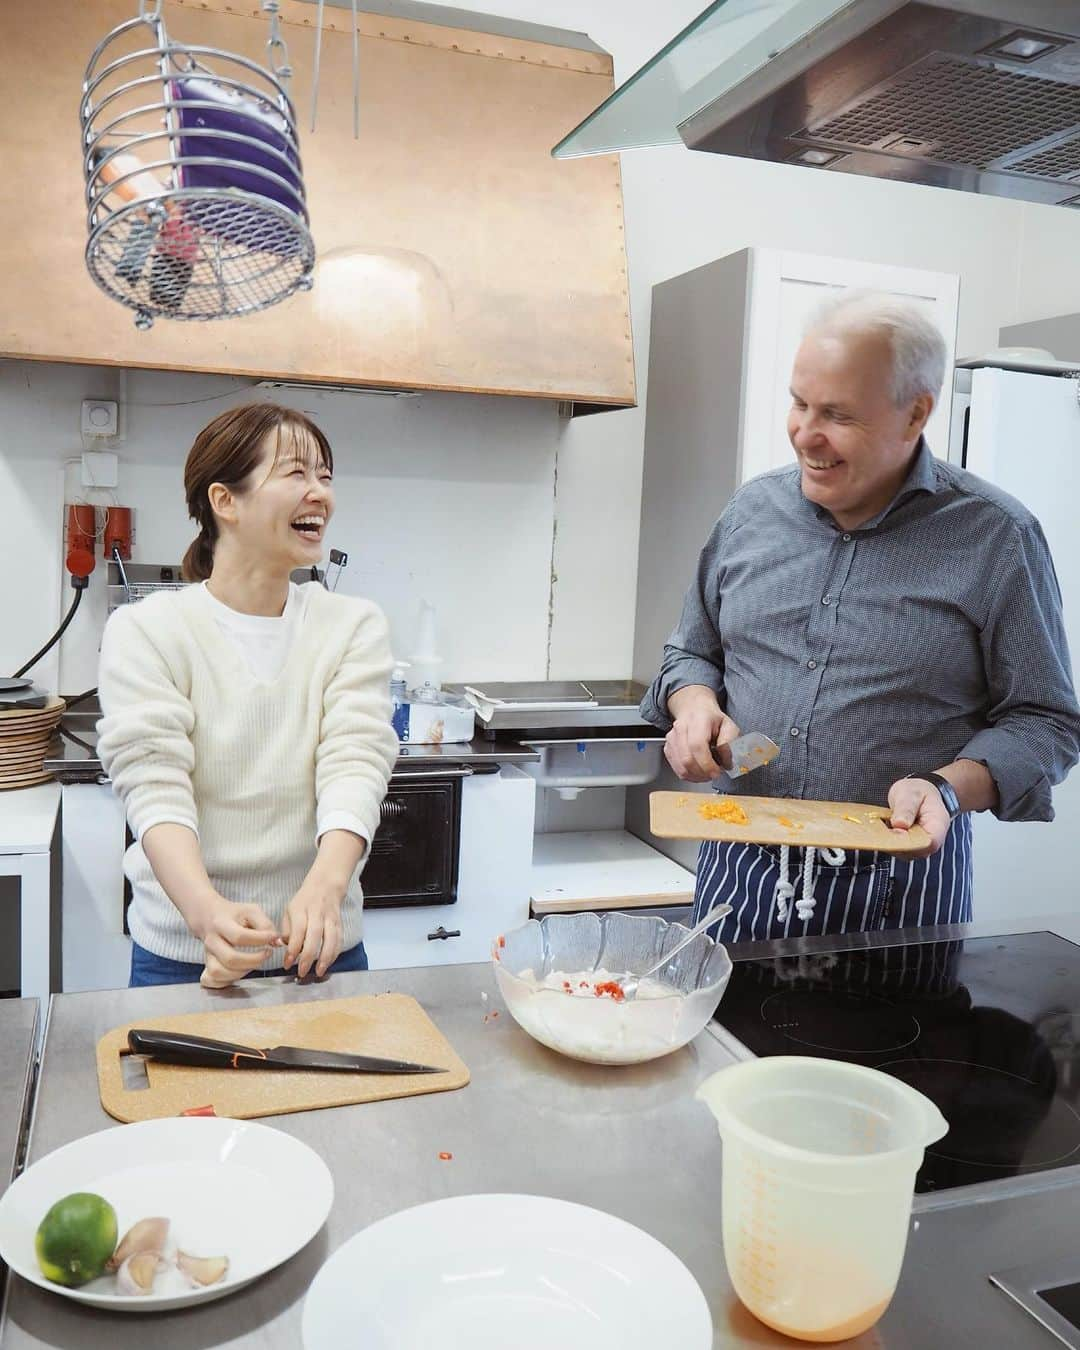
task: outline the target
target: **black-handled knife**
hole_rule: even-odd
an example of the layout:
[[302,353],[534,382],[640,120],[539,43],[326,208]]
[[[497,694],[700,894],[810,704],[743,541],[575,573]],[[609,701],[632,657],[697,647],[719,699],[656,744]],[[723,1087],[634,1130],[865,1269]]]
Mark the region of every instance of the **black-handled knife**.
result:
[[384,1058],[288,1046],[258,1048],[173,1032],[147,1029],[131,1029],[128,1035],[128,1051],[165,1062],[198,1067],[239,1069],[292,1069],[397,1074],[446,1073],[443,1068]]

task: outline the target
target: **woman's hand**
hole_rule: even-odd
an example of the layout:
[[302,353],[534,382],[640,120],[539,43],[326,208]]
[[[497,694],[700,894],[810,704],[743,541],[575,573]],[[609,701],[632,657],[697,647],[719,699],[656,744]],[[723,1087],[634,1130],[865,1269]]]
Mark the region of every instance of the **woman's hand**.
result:
[[343,938],[341,909],[346,887],[321,877],[313,868],[288,904],[282,922],[282,935],[286,943],[284,969],[289,971],[295,963],[299,979],[306,977],[313,967],[318,978],[323,977],[341,951]]
[[304,978],[314,968],[317,977],[322,979],[342,950],[343,932],[341,909],[349,884],[367,847],[365,839],[347,829],[331,828],[320,836],[316,859],[300,887],[287,906],[282,925],[282,933],[287,946],[283,967],[288,971],[295,963],[299,978]]
[[143,849],[162,888],[183,917],[190,931],[204,944],[206,966],[199,982],[208,988],[224,988],[262,964],[272,947],[282,945],[282,940],[268,915],[257,905],[231,902],[215,890],[207,875],[194,829],[174,822],[162,822],[148,828],[141,838]]
[[219,896],[204,909],[193,929],[204,943],[205,967],[199,983],[206,988],[225,988],[260,966],[273,947],[283,945],[283,940],[268,916],[257,904],[231,902]]

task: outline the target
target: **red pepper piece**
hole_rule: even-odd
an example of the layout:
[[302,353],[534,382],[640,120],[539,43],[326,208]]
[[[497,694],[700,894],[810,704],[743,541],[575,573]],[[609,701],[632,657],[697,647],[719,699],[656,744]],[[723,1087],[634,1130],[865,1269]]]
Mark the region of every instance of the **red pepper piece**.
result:
[[624,990],[618,982],[613,980],[600,982],[595,986],[595,993],[597,997],[610,996],[615,1002],[622,1001],[625,997]]

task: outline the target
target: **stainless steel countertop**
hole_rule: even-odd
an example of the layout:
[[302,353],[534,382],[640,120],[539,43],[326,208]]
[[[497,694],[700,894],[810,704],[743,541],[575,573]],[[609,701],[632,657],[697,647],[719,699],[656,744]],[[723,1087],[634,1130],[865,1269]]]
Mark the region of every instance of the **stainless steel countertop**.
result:
[[[311,1144],[331,1166],[337,1194],[327,1226],[300,1255],[238,1294],[184,1313],[146,1318],[90,1312],[11,1276],[0,1343],[7,1350],[64,1346],[85,1350],[142,1350],[151,1335],[156,1350],[191,1350],[212,1346],[299,1350],[303,1295],[328,1255],[362,1227],[400,1209],[445,1196],[488,1191],[527,1191],[565,1198],[610,1211],[646,1229],[681,1256],[712,1300],[717,1323],[723,1326],[729,1295],[719,1249],[719,1142],[711,1117],[692,1097],[698,1083],[729,1060],[719,1043],[704,1034],[692,1046],[652,1064],[614,1071],[576,1063],[544,1049],[518,1028],[506,1011],[485,1024],[480,994],[487,991],[491,1007],[502,1008],[489,965],[485,964],[335,976],[320,986],[302,988],[288,980],[259,980],[224,995],[205,992],[196,985],[53,996],[31,1139],[31,1162],[69,1141],[115,1124],[99,1105],[94,1054],[95,1042],[110,1028],[136,1017],[229,1007],[230,1000],[261,1004],[327,999],[392,989],[416,995],[471,1069],[472,1083],[461,1091],[274,1117],[267,1123]],[[716,1170],[703,1186],[698,1161]],[[288,1206],[288,1178],[282,1178],[282,1205]]]
[[[266,1004],[332,998],[391,989],[416,995],[471,1068],[473,1082],[463,1091],[272,1118],[269,1123],[313,1145],[334,1172],[337,1194],[328,1225],[305,1250],[279,1270],[225,1300],[152,1322],[156,1350],[192,1350],[210,1346],[297,1350],[304,1293],[318,1268],[345,1239],[374,1220],[422,1201],[470,1192],[520,1190],[575,1200],[611,1212],[649,1231],[683,1260],[706,1292],[715,1325],[714,1350],[797,1345],[761,1325],[736,1302],[723,1263],[720,1210],[720,1146],[711,1117],[692,1097],[698,1083],[732,1059],[718,1037],[706,1032],[683,1051],[639,1068],[607,1070],[566,1060],[542,1048],[517,1028],[507,1013],[484,1024],[481,991],[502,1009],[488,965],[338,975],[319,987],[300,988],[288,980],[266,980],[216,996],[193,986],[54,996],[30,1146],[31,1162],[68,1141],[113,1124],[98,1103],[94,1057],[95,1041],[110,1028],[137,1016],[225,1008],[233,1000]],[[1059,1343],[988,1282],[988,1273],[1071,1251],[1080,1215],[1080,1168],[1029,1179],[1023,1194],[1005,1182],[991,1197],[983,1187],[918,1198],[905,1265],[896,1297],[877,1327],[847,1344],[855,1350],[932,1350],[971,1345],[983,1350],[1051,1350]],[[143,1346],[149,1326],[144,1319],[85,1313],[12,1277],[0,1339],[3,1350],[123,1350]],[[877,940],[926,940],[1044,929],[1080,940],[1080,919],[1033,920],[770,944],[758,955],[876,945]]]
[[14,1175],[19,1159],[20,1146],[30,1106],[34,1077],[39,1009],[38,999],[0,999],[0,1084],[4,1084],[0,1096],[0,1190],[4,1189]]

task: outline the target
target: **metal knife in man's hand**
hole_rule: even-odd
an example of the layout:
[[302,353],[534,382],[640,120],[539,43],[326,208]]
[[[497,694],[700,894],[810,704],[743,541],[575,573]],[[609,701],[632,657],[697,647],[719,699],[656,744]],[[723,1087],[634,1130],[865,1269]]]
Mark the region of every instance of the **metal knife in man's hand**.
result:
[[780,754],[780,747],[768,737],[759,732],[749,732],[722,746],[713,746],[713,757],[732,778],[740,777],[773,761]]

